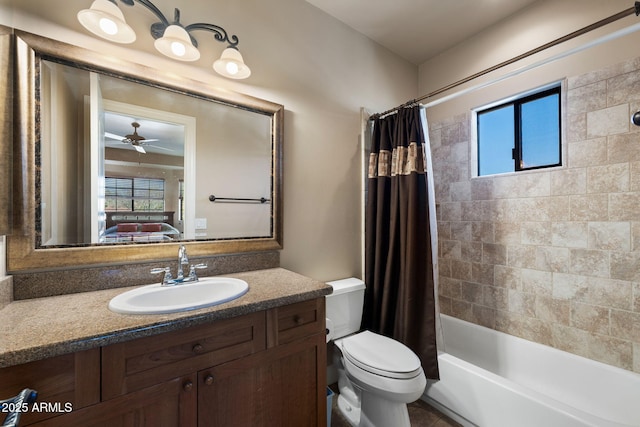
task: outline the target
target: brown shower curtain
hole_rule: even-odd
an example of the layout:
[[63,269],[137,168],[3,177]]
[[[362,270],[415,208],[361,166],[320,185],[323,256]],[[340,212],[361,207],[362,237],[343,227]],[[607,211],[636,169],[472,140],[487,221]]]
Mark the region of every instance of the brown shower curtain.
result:
[[400,109],[397,114],[374,119],[369,164],[366,215],[365,281],[366,285],[363,327],[398,340],[413,350],[421,360],[426,376],[433,379],[439,378],[437,360],[434,283],[425,152],[425,137],[422,124],[420,106]]

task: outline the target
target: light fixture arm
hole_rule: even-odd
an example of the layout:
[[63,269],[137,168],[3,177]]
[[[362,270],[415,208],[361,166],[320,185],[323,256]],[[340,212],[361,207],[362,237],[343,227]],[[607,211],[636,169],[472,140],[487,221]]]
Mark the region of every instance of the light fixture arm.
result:
[[213,24],[203,23],[196,23],[188,25],[184,29],[190,34],[194,30],[201,30],[208,31],[214,33],[214,37],[217,41],[222,42],[227,42],[229,47],[237,49],[237,47],[239,40],[237,36],[233,35],[229,37],[225,29],[219,26]]
[[[150,30],[153,38],[158,39],[162,37],[166,28],[170,25],[178,25],[183,27],[188,33],[194,46],[198,47],[197,40],[191,35],[191,31],[198,30],[208,31],[214,33],[215,40],[228,43],[228,47],[237,48],[239,40],[235,34],[229,37],[226,31],[223,27],[214,24],[204,23],[196,23],[185,26],[182,26],[180,22],[180,11],[176,8],[174,11],[174,22],[170,22],[156,6],[148,0],[118,0],[122,3],[128,6],[133,6],[138,3],[145,7],[155,15],[160,20],[152,25]],[[116,0],[109,0],[116,5]]]

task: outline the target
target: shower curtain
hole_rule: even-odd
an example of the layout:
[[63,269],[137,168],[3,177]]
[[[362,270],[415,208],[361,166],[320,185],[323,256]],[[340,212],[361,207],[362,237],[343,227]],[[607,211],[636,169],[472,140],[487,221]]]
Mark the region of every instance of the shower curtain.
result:
[[427,181],[425,149],[426,139],[422,113],[419,106],[399,109],[397,114],[374,119],[369,159],[367,199],[365,218],[365,279],[366,285],[363,327],[370,330],[393,338],[405,344],[419,356],[426,376],[433,379],[439,379],[437,360],[436,339],[436,301],[432,244],[429,209],[429,198]]

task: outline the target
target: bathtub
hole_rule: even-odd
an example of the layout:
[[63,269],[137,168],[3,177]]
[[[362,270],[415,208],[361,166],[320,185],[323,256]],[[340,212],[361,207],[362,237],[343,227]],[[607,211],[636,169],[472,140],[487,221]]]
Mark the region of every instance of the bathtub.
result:
[[445,351],[438,354],[441,381],[429,381],[422,399],[466,426],[495,427],[640,427],[640,375],[621,369],[444,315],[441,315]]

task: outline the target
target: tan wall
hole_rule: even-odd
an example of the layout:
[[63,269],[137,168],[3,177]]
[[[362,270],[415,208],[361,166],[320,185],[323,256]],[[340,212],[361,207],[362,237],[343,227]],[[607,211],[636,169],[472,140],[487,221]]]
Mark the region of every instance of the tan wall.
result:
[[[640,373],[640,151],[638,144],[640,129],[630,124],[630,115],[640,108],[640,59],[635,57],[640,34],[634,33],[456,99],[428,109],[438,212],[440,271],[440,303],[443,312],[505,332]],[[563,142],[564,161],[561,168],[477,178],[472,177],[472,152],[471,109],[558,79],[564,81]]]
[[8,12],[0,7],[0,23],[93,49],[131,61],[140,62],[174,73],[209,83],[214,86],[263,98],[285,105],[284,159],[284,248],[281,254],[281,266],[321,280],[327,280],[361,274],[360,253],[361,172],[358,137],[360,130],[360,106],[379,112],[414,97],[417,91],[417,68],[304,1],[294,0],[248,0],[231,2],[158,0],[153,2],[171,18],[175,7],[181,7],[181,19],[184,23],[205,22],[220,24],[240,38],[240,49],[254,74],[247,81],[235,82],[217,77],[211,69],[211,63],[224,46],[214,42],[211,34],[197,33],[203,50],[203,59],[196,64],[184,64],[164,59],[154,51],[147,27],[154,19],[143,6],[122,7],[128,21],[136,26],[139,40],[128,48],[102,41],[87,35],[74,18],[78,9],[89,7],[90,2],[69,2],[65,0],[49,0],[45,9],[41,0],[15,0]]

